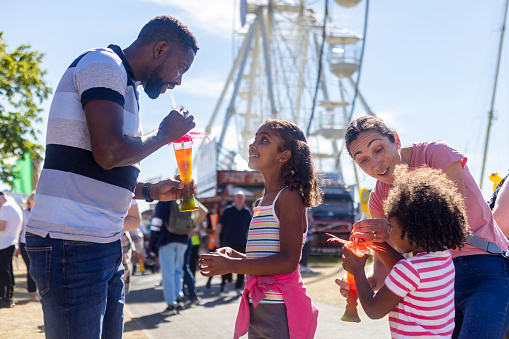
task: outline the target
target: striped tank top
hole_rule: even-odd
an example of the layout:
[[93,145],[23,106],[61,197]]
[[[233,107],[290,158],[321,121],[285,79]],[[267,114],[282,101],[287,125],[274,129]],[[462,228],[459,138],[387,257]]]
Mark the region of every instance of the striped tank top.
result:
[[[269,256],[275,254],[280,253],[279,229],[280,223],[275,211],[275,204],[280,194],[286,187],[279,191],[271,205],[267,206],[256,206],[253,210],[253,216],[250,225],[248,235],[248,239],[246,247],[246,259],[254,259]],[[265,292],[266,298],[261,301],[261,303],[284,303],[282,293],[273,290]],[[307,232],[303,232],[303,237],[302,246],[304,245]]]

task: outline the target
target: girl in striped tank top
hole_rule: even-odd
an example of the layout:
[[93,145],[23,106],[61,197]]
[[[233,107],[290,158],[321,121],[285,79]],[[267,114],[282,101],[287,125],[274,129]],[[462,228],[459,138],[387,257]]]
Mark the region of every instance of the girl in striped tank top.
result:
[[257,131],[254,142],[249,146],[249,167],[262,173],[265,180],[265,192],[263,197],[257,201],[250,226],[246,254],[240,253],[229,248],[220,248],[216,252],[202,255],[200,261],[201,274],[205,276],[220,275],[228,273],[239,273],[247,275],[246,286],[241,300],[233,337],[238,338],[248,333],[249,338],[313,338],[316,328],[318,311],[313,305],[300,276],[298,266],[307,228],[306,208],[318,205],[322,199],[314,171],[309,148],[304,133],[293,123],[282,120],[266,120]]
[[449,249],[462,248],[469,231],[464,203],[453,182],[440,170],[423,167],[411,171],[404,165],[397,165],[395,171],[394,184],[384,204],[384,209],[390,224],[389,233],[396,250],[386,245],[385,250],[403,253],[413,253],[412,257],[400,259],[392,268],[380,290],[375,294],[366,277],[364,267],[367,256],[359,257],[344,248],[343,267],[354,276],[358,295],[362,306],[368,316],[374,320],[389,314],[391,338],[451,338],[455,325],[454,284],[455,280],[455,269]]

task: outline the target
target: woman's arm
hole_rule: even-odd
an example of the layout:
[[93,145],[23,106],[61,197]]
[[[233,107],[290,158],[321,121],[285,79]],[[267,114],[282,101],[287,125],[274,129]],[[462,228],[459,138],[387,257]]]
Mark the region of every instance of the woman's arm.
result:
[[509,183],[507,179],[501,187],[497,197],[493,211],[493,215],[496,222],[506,237],[509,237]]
[[459,193],[460,193],[464,200],[465,202],[466,198],[465,187],[464,183],[463,172],[463,166],[461,160],[458,160],[449,166],[444,172],[449,179],[455,183]]
[[280,252],[270,256],[256,259],[232,258],[222,253],[216,253],[202,254],[200,262],[201,275],[208,276],[230,273],[237,273],[255,275],[267,275],[286,274],[294,272],[298,266],[301,250],[306,217],[305,210],[302,200],[298,192],[285,189],[281,193],[276,205],[276,210],[280,223],[279,235],[280,243]]

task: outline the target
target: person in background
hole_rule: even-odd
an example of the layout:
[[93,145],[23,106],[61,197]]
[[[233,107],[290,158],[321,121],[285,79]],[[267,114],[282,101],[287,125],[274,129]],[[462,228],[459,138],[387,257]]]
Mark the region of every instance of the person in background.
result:
[[[489,205],[492,210],[494,219],[502,230],[509,230],[509,182],[508,184],[509,173],[499,184],[495,190],[489,202]],[[509,238],[509,232],[504,235]]]
[[[494,191],[488,203],[492,210],[494,219],[499,226],[504,230],[509,230],[509,186],[508,181],[509,175],[508,173],[497,186]],[[504,339],[509,339],[509,329],[505,335]],[[509,233],[505,233],[505,236],[508,237]]]
[[[225,208],[219,220],[216,232],[215,243],[215,248],[225,247],[229,247],[240,253],[245,253],[249,227],[252,216],[251,212],[245,205],[245,194],[242,190],[238,190],[233,197],[233,204]],[[229,273],[222,276],[221,287],[221,292],[229,292],[229,284],[232,280],[232,274]],[[237,276],[235,287],[238,296],[241,296],[244,285],[244,274],[239,273]]]
[[0,308],[11,308],[15,306],[13,299],[14,283],[13,265],[12,267],[13,256],[20,234],[22,226],[22,210],[15,201],[11,197],[7,197],[4,193],[0,191]]
[[141,221],[141,215],[136,200],[133,200],[126,216],[124,220],[124,233],[121,239],[123,254],[123,263],[125,271],[123,281],[124,279],[124,285],[125,295],[129,294],[130,288],[130,279],[132,271],[132,257],[135,247],[134,243],[129,232],[139,229]]
[[35,282],[30,274],[30,261],[27,253],[25,247],[25,241],[26,223],[28,219],[30,212],[34,205],[34,200],[35,192],[33,192],[26,198],[26,208],[22,210],[23,216],[22,228],[20,233],[19,240],[19,248],[18,250],[22,257],[25,264],[27,268],[27,273],[26,277],[27,281],[26,287],[30,298],[30,301],[35,302],[39,302],[37,295],[37,288]]
[[[151,223],[150,243],[149,248],[152,253],[157,253],[159,260],[162,279],[163,291],[164,297],[167,307],[162,313],[166,315],[175,315],[187,306],[184,298],[183,287],[185,253],[188,247],[189,234],[192,230],[192,226],[186,234],[181,234],[173,233],[169,230],[172,226],[172,222],[182,223],[188,220],[195,228],[198,219],[193,220],[191,212],[180,212],[180,207],[177,201],[160,202],[157,203]],[[197,299],[193,280],[189,290],[191,299]],[[198,203],[199,209],[204,209],[203,205]],[[178,212],[179,216],[172,214]]]
[[[345,145],[352,158],[366,174],[376,179],[376,184],[370,195],[369,206],[372,219],[362,220],[354,224],[352,233],[357,237],[380,245],[381,250],[375,250],[373,273],[368,279],[373,290],[378,290],[392,267],[402,258],[389,248],[389,223],[383,209],[383,201],[387,198],[394,180],[394,169],[397,164],[406,164],[411,170],[425,165],[431,168],[442,170],[455,184],[458,192],[465,201],[468,222],[472,235],[467,238],[466,245],[460,249],[451,249],[455,270],[455,328],[452,338],[502,338],[509,325],[509,284],[509,261],[503,255],[507,250],[509,242],[495,221],[476,183],[469,170],[466,157],[443,141],[423,142],[403,147],[396,132],[387,126],[382,119],[370,115],[354,120],[347,129],[345,136]],[[344,279],[338,279],[342,288],[342,295],[347,295],[348,285]]]
[[303,245],[301,261],[299,262],[300,266],[300,272],[303,273],[313,273],[313,270],[308,266],[308,262],[310,254],[311,248],[312,237],[314,226],[314,220],[313,218],[311,209],[308,209],[307,213],[308,219],[308,229],[304,246]]
[[193,230],[188,234],[187,248],[184,256],[183,273],[184,271],[183,281],[184,306],[189,307],[195,304],[199,304],[200,299],[197,295],[197,289],[196,289],[194,272],[191,270],[190,263],[191,256],[193,249],[197,249],[199,246],[199,241],[197,246],[193,246],[193,238],[196,239],[195,234],[199,228],[204,219],[206,218],[208,213],[208,209],[196,199],[195,200],[196,204],[198,205],[199,209],[194,215]]
[[139,109],[139,89],[140,84],[149,98],[154,99],[182,83],[183,76],[191,66],[198,50],[196,39],[187,27],[171,16],[158,16],[144,25],[135,41],[125,49],[113,44],[105,48],[91,49],[76,58],[65,71],[55,91],[48,117],[44,166],[36,189],[35,204],[27,224],[26,247],[31,263],[31,272],[40,293],[44,317],[44,331],[48,339],[108,338],[115,339],[123,337],[124,292],[121,237],[124,232],[123,218],[127,215],[132,199],[138,199],[166,201],[181,198],[184,188],[187,194],[195,191],[194,182],[184,186],[178,176],[154,182],[138,181],[141,161],[165,145],[178,139],[195,127],[194,117],[178,106],[165,115],[157,128],[149,133],[143,134]]
[[247,333],[250,338],[313,338],[316,331],[318,312],[304,286],[298,267],[308,225],[306,209],[320,204],[322,199],[314,169],[310,151],[305,135],[296,125],[287,120],[266,120],[257,131],[254,142],[249,145],[249,168],[262,172],[265,183],[264,196],[258,200],[254,208],[245,255],[228,247],[219,248],[215,253],[202,254],[200,261],[201,274],[205,276],[220,275],[233,272],[248,275],[244,292],[242,296],[234,332],[234,338],[239,338]]

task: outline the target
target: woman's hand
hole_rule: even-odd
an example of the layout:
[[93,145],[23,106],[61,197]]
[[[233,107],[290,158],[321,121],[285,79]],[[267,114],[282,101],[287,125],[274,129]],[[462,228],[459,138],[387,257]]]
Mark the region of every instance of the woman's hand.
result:
[[357,222],[353,225],[352,236],[366,241],[373,242],[385,242],[391,239],[388,232],[389,227],[389,223],[387,219],[381,218],[377,218],[375,219],[367,219],[361,220]]

